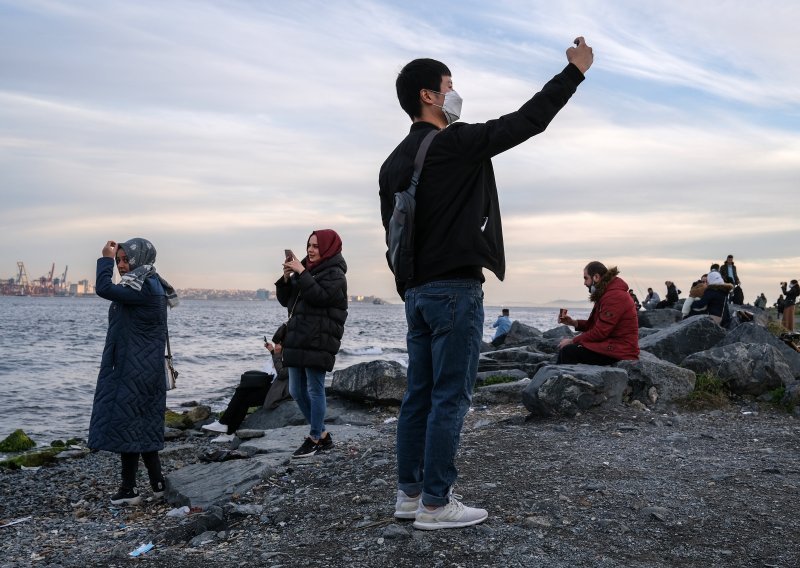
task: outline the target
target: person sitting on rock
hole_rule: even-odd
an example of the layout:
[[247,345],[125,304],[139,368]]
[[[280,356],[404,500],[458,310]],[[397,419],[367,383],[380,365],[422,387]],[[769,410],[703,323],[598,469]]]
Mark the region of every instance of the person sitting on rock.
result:
[[766,309],[767,305],[767,300],[764,293],[762,292],[756,299],[754,302],[754,307],[764,310]]
[[656,309],[661,309],[672,308],[679,299],[680,290],[677,290],[675,284],[671,281],[665,281],[665,285],[667,289],[666,299],[661,301],[656,305]]
[[590,300],[595,303],[588,320],[575,320],[569,316],[560,317],[560,323],[572,326],[582,333],[572,338],[565,338],[559,344],[557,364],[573,364],[610,365],[622,360],[637,360],[639,355],[638,332],[638,315],[626,283],[618,276],[619,272],[615,266],[608,270],[604,264],[592,260],[583,270],[584,284],[590,290]]
[[703,274],[699,280],[692,283],[688,298],[686,298],[682,307],[682,312],[683,320],[690,316],[692,304],[701,298],[707,286],[707,274]]
[[634,292],[633,289],[629,289],[628,291],[634,303],[636,309],[638,312],[641,308],[641,304],[638,299],[638,298]]
[[700,315],[707,315],[711,316],[715,323],[721,324],[727,308],[727,297],[733,288],[733,284],[725,283],[721,275],[718,271],[712,271],[708,273],[707,280],[708,284],[701,298],[693,303],[690,310],[689,317]]
[[[288,369],[284,368],[281,356],[283,346],[273,337],[274,344],[270,342],[265,342],[265,347],[271,354],[274,373],[245,373],[242,377],[242,382],[236,389],[232,398],[220,419],[202,426],[202,430],[221,433],[211,442],[229,442],[234,439],[236,431],[244,420],[250,407],[261,406],[270,410],[275,408],[283,401],[289,398],[288,383]],[[250,384],[251,379],[257,384]]]
[[501,314],[492,326],[492,327],[497,329],[491,343],[492,346],[497,347],[503,344],[505,340],[505,338],[511,327],[512,322],[509,316],[509,308],[503,308]]
[[660,295],[651,288],[647,288],[648,293],[642,305],[647,310],[651,310],[656,309],[660,301]]

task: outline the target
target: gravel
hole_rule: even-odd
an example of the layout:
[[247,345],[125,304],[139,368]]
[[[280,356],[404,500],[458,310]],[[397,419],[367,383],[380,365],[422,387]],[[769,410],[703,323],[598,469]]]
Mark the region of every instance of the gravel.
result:
[[[490,510],[486,523],[463,530],[419,531],[393,517],[395,470],[393,451],[396,422],[372,426],[382,435],[337,445],[334,451],[304,464],[290,464],[243,495],[234,494],[229,505],[178,517],[166,514],[176,506],[152,499],[136,507],[113,507],[107,500],[118,484],[118,456],[100,452],[33,471],[0,471],[0,525],[30,516],[28,520],[0,529],[0,568],[23,566],[49,567],[130,566],[129,553],[145,542],[156,545],[134,562],[163,567],[324,566],[329,568],[431,566],[665,567],[670,566],[799,566],[800,424],[793,415],[751,402],[722,410],[657,414],[625,406],[610,410],[598,410],[570,419],[527,420],[521,405],[479,407],[468,415],[458,461],[460,476],[456,489],[466,503]],[[199,461],[199,456],[211,447],[206,437],[170,442],[161,457],[166,474]],[[143,466],[138,483],[146,498],[150,495]]]

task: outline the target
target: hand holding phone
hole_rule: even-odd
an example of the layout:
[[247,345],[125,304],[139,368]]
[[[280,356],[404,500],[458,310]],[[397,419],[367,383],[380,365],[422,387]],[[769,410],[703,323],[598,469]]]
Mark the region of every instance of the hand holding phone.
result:
[[294,254],[291,249],[285,249],[284,252],[286,261],[288,261],[297,258]]

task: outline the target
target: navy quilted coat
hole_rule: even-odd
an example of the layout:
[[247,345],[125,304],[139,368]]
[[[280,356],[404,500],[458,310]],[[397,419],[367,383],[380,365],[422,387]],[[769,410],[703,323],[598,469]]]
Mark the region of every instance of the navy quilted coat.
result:
[[89,431],[88,446],[93,449],[122,453],[159,451],[164,448],[164,415],[166,407],[165,362],[167,303],[163,288],[156,277],[148,278],[140,291],[111,283],[115,259],[103,257],[97,260],[96,293],[101,297],[112,301],[109,311],[109,325],[96,388]]

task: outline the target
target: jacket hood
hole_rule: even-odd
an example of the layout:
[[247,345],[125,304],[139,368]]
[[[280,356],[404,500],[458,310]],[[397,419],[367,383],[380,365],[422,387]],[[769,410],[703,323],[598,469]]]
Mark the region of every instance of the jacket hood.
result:
[[706,289],[720,291],[728,295],[734,288],[733,284],[727,283],[721,284],[709,284]]
[[612,282],[619,274],[617,267],[611,267],[596,286],[595,292],[591,294],[589,298],[592,302],[596,303],[603,295],[609,287],[609,286],[614,287],[621,285],[627,290],[627,286],[622,281]]

